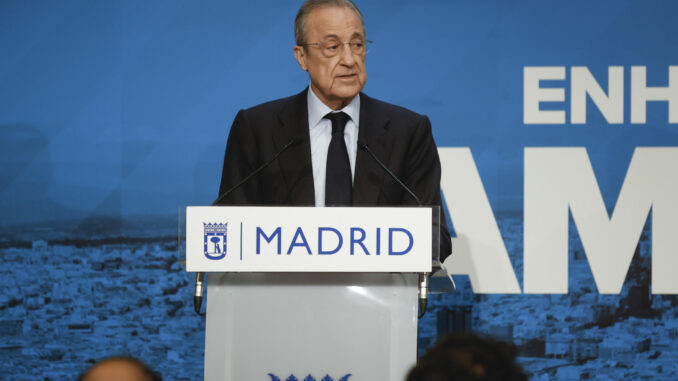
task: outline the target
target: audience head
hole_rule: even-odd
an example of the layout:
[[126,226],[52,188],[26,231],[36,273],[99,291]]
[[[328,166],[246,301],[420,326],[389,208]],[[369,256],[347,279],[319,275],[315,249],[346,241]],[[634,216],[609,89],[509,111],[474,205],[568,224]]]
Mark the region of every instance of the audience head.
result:
[[527,376],[516,362],[517,348],[511,344],[488,338],[467,334],[455,334],[441,339],[420,359],[415,367],[410,370],[406,381],[450,381],[454,380],[467,381],[527,381]]
[[77,381],[162,381],[161,376],[154,372],[139,360],[131,357],[109,357],[95,364],[79,377]]

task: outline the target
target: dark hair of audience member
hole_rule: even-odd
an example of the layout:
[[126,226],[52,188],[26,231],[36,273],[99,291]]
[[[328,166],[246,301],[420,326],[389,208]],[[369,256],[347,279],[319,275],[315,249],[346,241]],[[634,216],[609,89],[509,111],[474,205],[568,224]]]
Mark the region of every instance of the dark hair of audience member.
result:
[[453,380],[468,381],[527,381],[527,376],[521,367],[516,362],[517,348],[511,344],[489,338],[466,334],[454,334],[441,339],[420,358],[416,366],[409,371],[406,381],[449,381]]
[[135,366],[140,372],[145,381],[162,381],[162,376],[148,367],[148,366],[138,359],[130,356],[113,356],[101,360],[94,364],[77,378],[77,381],[88,381],[88,377],[92,374],[95,368],[105,365],[120,363],[124,363]]

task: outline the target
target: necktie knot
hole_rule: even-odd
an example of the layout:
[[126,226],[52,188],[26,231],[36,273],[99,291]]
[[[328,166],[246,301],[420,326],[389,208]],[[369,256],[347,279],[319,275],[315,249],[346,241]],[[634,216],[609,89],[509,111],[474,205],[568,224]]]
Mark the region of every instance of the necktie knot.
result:
[[343,135],[347,122],[351,119],[349,115],[344,112],[331,112],[324,116],[325,119],[329,119],[332,123],[332,135],[340,134]]

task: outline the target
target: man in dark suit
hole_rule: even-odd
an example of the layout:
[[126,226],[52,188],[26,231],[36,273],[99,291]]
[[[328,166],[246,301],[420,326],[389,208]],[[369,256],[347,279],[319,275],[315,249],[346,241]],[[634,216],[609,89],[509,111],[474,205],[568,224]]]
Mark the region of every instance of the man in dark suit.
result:
[[[309,0],[300,8],[295,21],[295,56],[300,67],[309,73],[311,85],[297,95],[256,106],[238,113],[231,128],[225,155],[220,192],[224,193],[278,153],[279,158],[257,175],[236,189],[220,202],[224,204],[283,205],[418,205],[413,197],[386,173],[364,148],[366,146],[413,191],[423,205],[441,205],[440,186],[440,164],[428,117],[370,98],[361,92],[366,80],[365,57],[370,41],[366,40],[362,16],[351,0]],[[444,214],[441,220],[440,261],[452,251]]]

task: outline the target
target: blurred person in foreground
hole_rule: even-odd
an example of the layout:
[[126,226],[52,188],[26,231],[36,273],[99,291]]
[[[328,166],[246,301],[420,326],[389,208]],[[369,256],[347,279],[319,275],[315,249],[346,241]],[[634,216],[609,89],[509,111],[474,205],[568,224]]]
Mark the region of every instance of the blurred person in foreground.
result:
[[162,381],[162,377],[157,373],[152,370],[139,360],[132,357],[110,357],[95,364],[91,367],[76,380],[81,381]]
[[454,334],[441,339],[420,358],[416,366],[411,369],[405,381],[528,381],[527,376],[522,369],[516,362],[517,348],[511,344],[489,338],[481,337],[470,334]]

